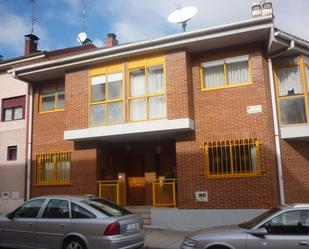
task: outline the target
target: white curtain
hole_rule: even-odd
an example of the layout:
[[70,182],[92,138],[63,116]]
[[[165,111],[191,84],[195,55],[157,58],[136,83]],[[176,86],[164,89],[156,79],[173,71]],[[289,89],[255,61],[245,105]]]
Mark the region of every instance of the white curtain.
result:
[[92,89],[91,98],[92,102],[96,102],[105,100],[105,90],[106,76],[104,75],[100,76],[96,76],[91,78],[91,91]]
[[309,66],[306,66],[306,70],[307,80],[307,85],[308,87],[307,86],[308,92],[309,94]]
[[134,99],[130,101],[130,120],[133,121],[144,120],[147,118],[146,107],[146,102],[145,98],[141,98],[143,99]]
[[224,86],[224,66],[222,65],[216,65],[218,66],[205,67],[204,70],[204,87],[207,88],[213,88],[217,87]]
[[149,118],[162,118],[166,117],[166,100],[165,96],[156,96],[154,97],[149,97]]
[[122,121],[123,119],[123,103],[122,101],[120,102],[116,102],[108,103],[108,123],[118,123]]
[[111,99],[121,98],[122,94],[122,73],[113,73],[115,74],[110,74],[107,76],[108,86],[108,98]]
[[242,83],[249,82],[249,76],[248,61],[243,61],[239,62],[234,62],[228,63],[226,64],[227,70],[227,80],[229,85],[238,84]]
[[250,148],[251,164],[251,171],[253,172],[257,172],[257,151],[255,146],[253,146]]
[[154,67],[148,68],[148,93],[152,94],[155,93],[159,93],[164,92],[164,83],[163,74],[163,70],[162,66],[158,66],[160,67]]
[[46,161],[44,165],[43,172],[43,180],[46,181],[52,181],[54,178],[54,162],[52,161]]
[[105,121],[105,104],[98,104],[100,105],[95,105],[91,106],[91,124],[97,124],[104,123]]
[[70,178],[70,161],[64,160],[59,160],[58,163],[58,179],[61,180],[69,180]]
[[279,96],[284,96],[303,93],[303,89],[300,77],[300,73],[299,68],[298,66],[296,66],[292,67],[282,68],[278,70],[279,86]]
[[142,70],[134,71],[132,71],[130,75],[131,78],[130,83],[130,93],[132,97],[137,96],[141,96],[145,95],[145,72],[146,71]]

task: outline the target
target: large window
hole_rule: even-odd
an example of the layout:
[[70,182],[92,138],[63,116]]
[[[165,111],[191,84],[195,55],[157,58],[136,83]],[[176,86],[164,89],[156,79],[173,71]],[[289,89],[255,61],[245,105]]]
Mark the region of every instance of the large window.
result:
[[16,97],[2,100],[2,121],[6,122],[7,121],[19,120],[24,119],[25,115],[25,96],[20,96],[22,97]]
[[259,152],[259,143],[257,139],[238,139],[240,140],[216,141],[210,142],[206,142],[204,146],[205,152],[206,168],[206,172],[209,177],[236,176],[257,175],[260,173]]
[[64,85],[60,85],[62,86],[52,87],[45,87],[41,89],[40,94],[40,112],[49,112],[63,110],[64,108],[65,95],[64,90]]
[[123,75],[121,71],[117,73],[113,73],[95,76],[91,78],[91,121],[90,121],[92,125],[107,124],[112,124],[119,123],[123,122],[124,115],[123,106]]
[[50,185],[57,184],[70,184],[70,178],[71,156],[71,152],[59,152],[57,153],[44,153],[36,155],[36,184],[45,184]]
[[130,108],[130,121],[139,121],[151,119],[158,119],[166,117],[166,100],[165,91],[164,74],[163,65],[157,65],[159,66],[144,67],[130,70],[130,98],[129,102]]
[[67,200],[62,200],[54,199],[49,201],[42,215],[42,218],[49,219],[68,219],[70,218],[70,214],[69,203]]
[[251,70],[249,56],[245,55],[246,56],[241,56],[228,58],[220,60],[212,61],[208,61],[201,64],[202,84],[202,90],[213,89],[242,85],[251,83]]
[[308,66],[301,57],[300,57],[293,60],[285,62],[286,64],[279,65],[276,70],[277,93],[278,99],[280,121],[281,125],[288,125],[301,124],[308,123],[308,105],[307,107],[308,99]]
[[12,218],[36,218],[42,206],[45,201],[45,199],[36,199],[26,203],[20,207],[12,214]]

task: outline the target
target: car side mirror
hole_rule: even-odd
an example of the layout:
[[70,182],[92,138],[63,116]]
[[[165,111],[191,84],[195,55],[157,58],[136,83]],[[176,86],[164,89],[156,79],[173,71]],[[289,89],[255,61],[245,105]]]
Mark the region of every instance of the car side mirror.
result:
[[6,215],[7,218],[11,220],[13,220],[14,216],[14,213],[10,213]]
[[258,228],[253,230],[254,229],[247,230],[247,234],[248,233],[252,235],[261,237],[265,236],[268,232],[267,231],[263,226],[262,228]]

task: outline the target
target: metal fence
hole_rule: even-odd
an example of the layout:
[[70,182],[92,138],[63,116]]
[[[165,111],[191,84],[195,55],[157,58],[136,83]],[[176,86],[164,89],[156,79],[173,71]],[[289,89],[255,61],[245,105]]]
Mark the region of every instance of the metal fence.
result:
[[161,178],[153,180],[152,184],[153,200],[153,206],[156,207],[176,207],[176,179],[170,179]]
[[126,206],[126,182],[122,180],[106,180],[102,181],[98,181],[99,187],[99,197],[102,198],[109,200],[122,206]]

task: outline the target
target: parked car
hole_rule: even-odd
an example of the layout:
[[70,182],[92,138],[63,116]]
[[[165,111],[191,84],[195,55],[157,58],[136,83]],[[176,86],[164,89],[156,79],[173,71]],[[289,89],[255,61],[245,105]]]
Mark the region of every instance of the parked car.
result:
[[0,246],[5,247],[21,248],[72,249],[105,249],[109,248],[114,249],[123,248],[130,249],[143,247],[145,235],[142,229],[142,218],[138,215],[130,213],[129,211],[113,203],[103,199],[86,197],[62,196],[45,196],[32,199],[21,206],[9,214],[0,216]]
[[180,249],[195,249],[199,248],[208,249],[259,249],[263,248],[280,249],[296,249],[309,247],[309,204],[296,204],[294,205],[282,205],[276,208],[271,209],[251,220],[240,224],[237,226],[228,226],[209,228],[194,232],[185,237]]

